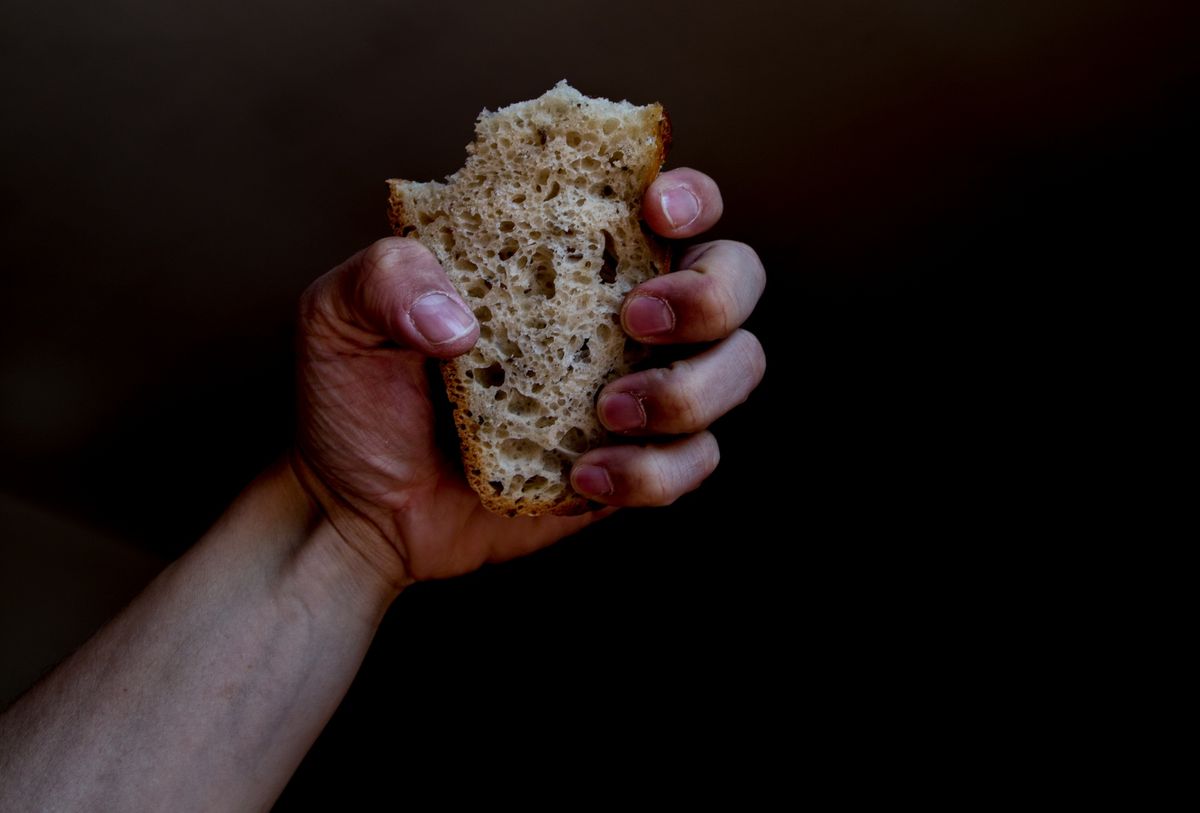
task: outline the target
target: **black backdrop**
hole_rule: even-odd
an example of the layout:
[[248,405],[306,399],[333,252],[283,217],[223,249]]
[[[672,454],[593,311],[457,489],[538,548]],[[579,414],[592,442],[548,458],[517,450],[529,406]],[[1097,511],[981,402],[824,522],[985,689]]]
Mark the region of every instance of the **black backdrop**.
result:
[[[728,213],[714,234],[753,244],[769,271],[767,297],[750,324],[768,349],[768,380],[748,404],[716,426],[723,468],[701,491],[664,510],[629,512],[546,553],[455,581],[414,587],[393,608],[350,696],[279,805],[299,810],[327,791],[360,801],[397,784],[399,766],[511,752],[513,734],[535,734],[531,764],[613,734],[624,744],[602,764],[650,770],[659,752],[764,757],[746,732],[766,722],[799,741],[818,719],[839,735],[913,711],[914,697],[951,696],[989,669],[979,649],[1004,643],[1006,618],[1046,570],[1041,510],[1056,503],[1075,416],[1057,401],[1090,340],[1072,327],[1108,268],[1132,273],[1170,262],[1195,210],[1172,206],[1168,192],[1194,181],[1194,22],[1180,4],[1099,2],[783,2],[413,4],[397,2],[4,2],[0,11],[3,293],[0,302],[0,485],[4,495],[5,671],[24,674],[30,646],[58,657],[163,562],[188,546],[254,474],[282,451],[290,434],[291,323],[295,298],[311,279],[386,231],[383,178],[439,178],[460,166],[476,112],[537,95],[564,77],[585,93],[667,105],[676,131],[669,165],[702,168],[721,183]],[[104,537],[111,557],[134,556],[139,565],[81,564],[38,536],[50,517]],[[91,575],[104,598],[82,608],[63,598]]]

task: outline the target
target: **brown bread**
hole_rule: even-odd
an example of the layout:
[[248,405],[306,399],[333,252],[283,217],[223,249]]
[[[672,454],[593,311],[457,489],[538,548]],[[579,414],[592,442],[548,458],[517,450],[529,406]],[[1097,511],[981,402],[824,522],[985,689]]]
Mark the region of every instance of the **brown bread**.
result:
[[507,515],[572,514],[586,510],[588,503],[571,489],[568,477],[572,462],[586,450],[608,442],[607,434],[595,415],[594,399],[603,385],[627,373],[641,348],[623,334],[618,315],[625,295],[637,284],[668,270],[669,252],[640,224],[641,197],[662,166],[669,140],[669,122],[661,105],[638,106],[583,96],[564,81],[539,98],[479,115],[465,166],[441,183],[389,180],[391,221],[396,234],[417,238],[433,252],[481,323],[478,345],[466,355],[443,364],[443,375],[460,437],[466,475],[487,509]]

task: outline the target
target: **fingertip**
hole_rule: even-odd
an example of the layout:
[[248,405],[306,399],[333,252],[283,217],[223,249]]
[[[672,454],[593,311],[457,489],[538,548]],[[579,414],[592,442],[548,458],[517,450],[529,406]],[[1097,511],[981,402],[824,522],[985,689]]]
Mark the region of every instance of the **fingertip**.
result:
[[579,493],[591,499],[602,502],[613,495],[614,489],[610,474],[604,466],[588,463],[577,463],[571,472],[571,480],[573,488]]
[[662,174],[649,185],[643,200],[643,216],[649,226],[658,234],[672,238],[686,238],[703,232],[712,227],[719,219],[724,211],[719,188],[710,176],[689,168],[678,168]]
[[671,333],[676,327],[676,316],[668,301],[664,296],[656,294],[653,289],[639,288],[630,293],[624,301],[621,312],[622,325],[626,333],[642,341],[650,341]]
[[479,326],[477,320],[458,296],[452,293],[441,291],[432,291],[418,297],[409,309],[408,322],[428,354],[442,358],[448,358],[460,355],[470,350],[479,338]]

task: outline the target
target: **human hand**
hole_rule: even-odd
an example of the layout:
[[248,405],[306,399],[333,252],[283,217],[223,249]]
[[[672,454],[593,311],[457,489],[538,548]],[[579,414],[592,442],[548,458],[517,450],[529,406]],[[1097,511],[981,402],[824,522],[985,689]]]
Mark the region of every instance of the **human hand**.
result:
[[[396,590],[415,580],[460,575],[489,561],[503,561],[539,549],[611,512],[611,508],[575,517],[504,518],[485,510],[453,461],[436,446],[425,358],[451,358],[469,351],[478,338],[478,326],[431,253],[414,239],[386,238],[365,249],[314,282],[302,297],[300,310],[298,438],[292,464],[297,476],[351,550]],[[611,506],[664,505],[698,485],[718,464],[717,445],[706,426],[746,398],[761,378],[765,362],[761,347],[751,334],[738,329],[761,295],[765,276],[755,253],[744,244],[719,241],[692,247],[681,256],[677,271],[647,282],[630,292],[621,315],[627,332],[649,345],[720,341],[694,358],[624,377],[604,387],[597,405],[602,422],[616,433],[683,436],[666,443],[606,447],[588,452],[577,461],[571,477],[576,490]],[[661,175],[647,190],[642,214],[650,228],[668,238],[689,238],[711,227],[721,215],[722,201],[714,181],[695,170],[679,169]],[[696,211],[684,213],[676,201],[694,200]]]

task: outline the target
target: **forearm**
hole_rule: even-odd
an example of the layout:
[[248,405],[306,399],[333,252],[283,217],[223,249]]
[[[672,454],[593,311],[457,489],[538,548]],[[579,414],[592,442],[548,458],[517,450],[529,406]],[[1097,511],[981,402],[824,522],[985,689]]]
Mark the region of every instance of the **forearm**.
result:
[[280,464],[252,484],[205,537],[185,556],[168,568],[124,611],[0,718],[0,810],[115,810],[268,809],[347,690],[394,590],[356,560],[310,503],[288,467]]

